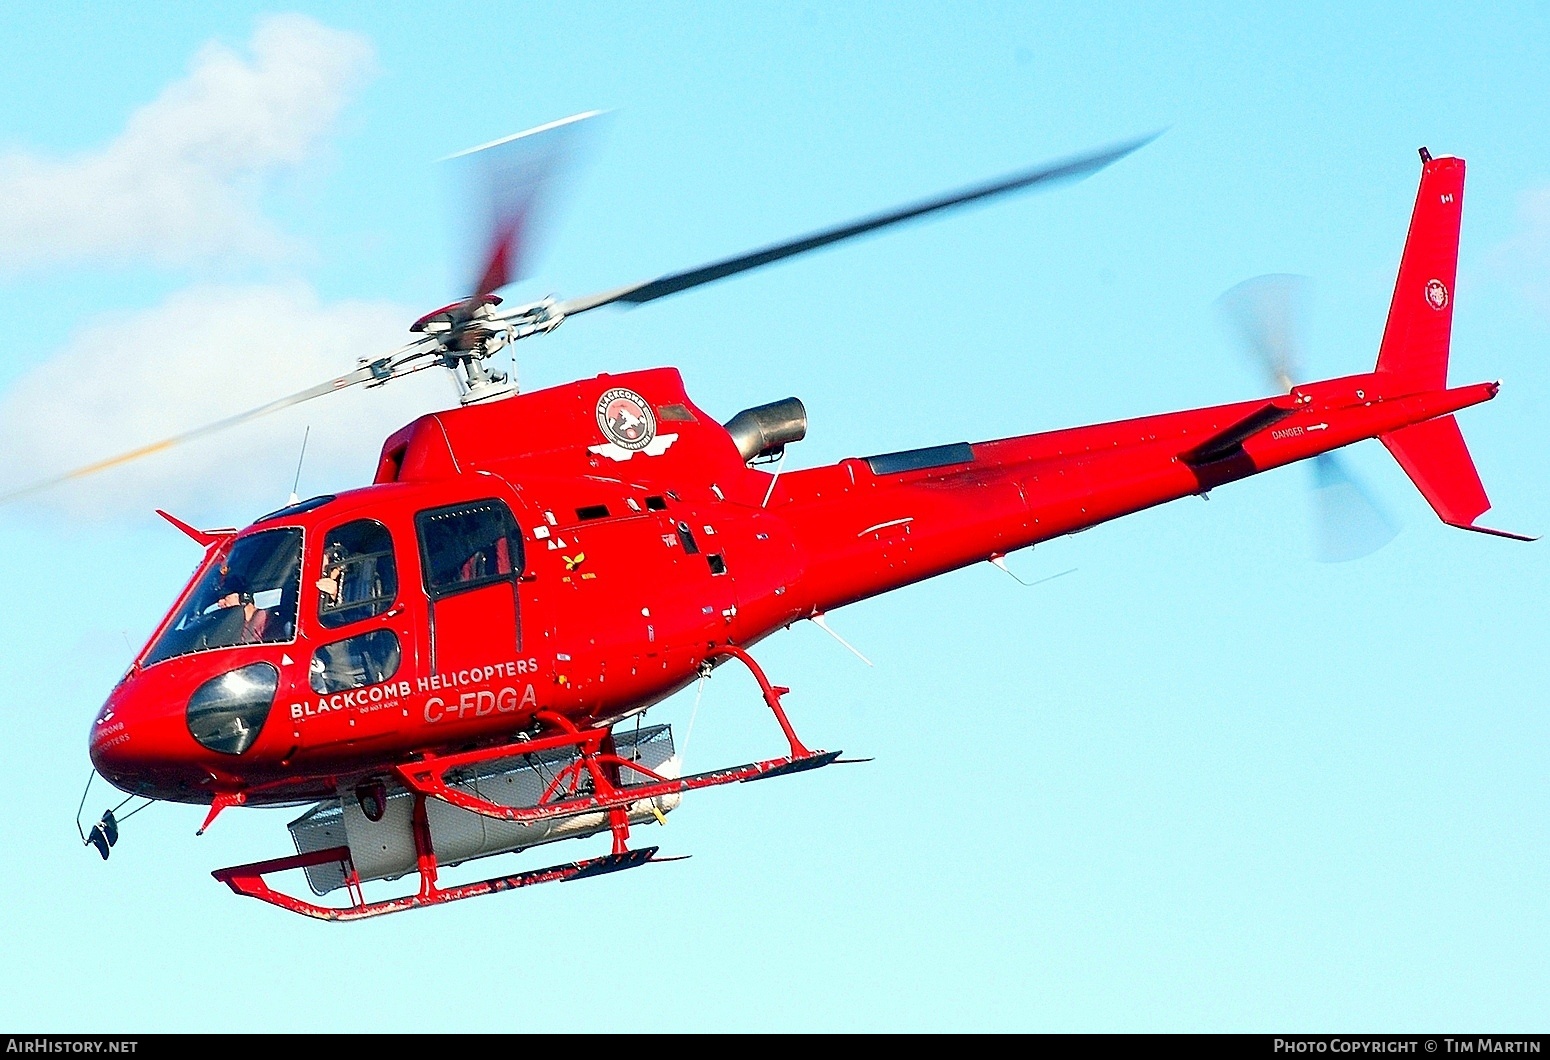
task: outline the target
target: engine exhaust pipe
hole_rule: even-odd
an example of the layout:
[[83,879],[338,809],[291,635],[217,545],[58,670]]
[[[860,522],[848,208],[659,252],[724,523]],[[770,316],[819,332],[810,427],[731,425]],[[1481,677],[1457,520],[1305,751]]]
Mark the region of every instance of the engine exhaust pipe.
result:
[[806,436],[807,416],[803,403],[795,397],[789,398],[743,410],[724,425],[730,434],[745,462],[766,457],[775,457],[782,453],[786,444],[802,440]]

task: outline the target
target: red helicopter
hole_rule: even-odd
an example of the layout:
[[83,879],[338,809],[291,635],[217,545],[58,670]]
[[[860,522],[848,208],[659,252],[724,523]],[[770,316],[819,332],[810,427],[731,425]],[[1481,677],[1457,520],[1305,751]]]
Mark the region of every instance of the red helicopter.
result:
[[[750,648],[773,632],[854,602],[1156,505],[1378,437],[1446,524],[1531,541],[1475,522],[1490,506],[1453,414],[1497,395],[1495,381],[1450,388],[1447,373],[1465,162],[1421,151],[1421,181],[1375,368],[1363,374],[1295,385],[1264,399],[988,441],[960,441],[782,472],[786,448],[806,436],[806,411],[795,397],[748,409],[723,424],[694,403],[673,367],[604,375],[526,394],[491,364],[495,352],[604,305],[634,306],[937,211],[1091,175],[1152,139],[1131,141],[687,271],[581,298],[505,307],[496,292],[513,278],[538,181],[519,172],[551,149],[580,116],[479,149],[498,159],[502,199],[475,294],[415,321],[409,344],[320,386],[61,479],[356,384],[374,387],[421,368],[450,368],[460,380],[462,405],[422,416],[387,438],[371,485],[293,503],[240,529],[201,530],[161,513],[204,550],[203,562],[92,722],[89,753],[96,772],[129,796],[210,806],[200,833],[231,806],[307,806],[289,826],[296,854],[213,872],[234,891],[321,920],[352,920],[552,881],[580,879],[660,861],[657,846],[631,847],[632,827],[663,818],[689,790],[783,776],[847,760],[802,742]],[[668,725],[639,725],[645,711],[730,660],[750,669],[786,742],[777,755],[758,761],[684,776]],[[608,831],[611,854],[452,886],[438,885],[438,868]],[[110,810],[82,839],[107,859],[120,823]],[[415,874],[414,893],[368,901],[363,885]],[[276,890],[270,876],[302,870],[311,898]]]

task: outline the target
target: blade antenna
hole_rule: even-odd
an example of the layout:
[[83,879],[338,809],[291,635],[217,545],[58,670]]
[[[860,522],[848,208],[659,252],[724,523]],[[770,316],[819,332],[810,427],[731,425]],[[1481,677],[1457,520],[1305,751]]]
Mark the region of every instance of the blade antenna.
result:
[[702,664],[697,683],[695,698],[682,745],[678,748],[678,755],[681,762],[687,762],[687,752],[701,704],[706,683],[710,675],[708,664]]
[[97,775],[95,767],[89,773],[88,780],[78,807],[76,818],[77,829],[84,846],[91,842],[81,824],[80,817],[94,780]]
[[989,562],[1007,574],[1020,584],[1026,587],[1033,587],[1077,571],[1075,567],[1032,581],[1026,581],[1011,570],[1005,561],[1005,555],[998,553],[989,557]]
[[289,496],[288,504],[296,504],[299,499],[298,491],[299,485],[299,480],[306,451],[308,439],[310,435],[310,423],[304,431],[304,437],[299,458],[292,490]]
[[863,662],[870,667],[875,666],[869,659],[836,632],[829,627],[823,612],[816,612],[808,619],[827,633]]

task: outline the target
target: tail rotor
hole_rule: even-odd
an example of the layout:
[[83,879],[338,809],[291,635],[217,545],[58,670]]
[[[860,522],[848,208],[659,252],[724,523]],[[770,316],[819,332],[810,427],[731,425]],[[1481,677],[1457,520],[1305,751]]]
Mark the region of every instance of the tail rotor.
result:
[[[1306,277],[1293,274],[1267,274],[1243,281],[1220,296],[1215,304],[1230,332],[1246,356],[1255,363],[1278,390],[1288,393],[1301,376],[1304,327],[1312,282]],[[1334,453],[1324,453],[1311,460],[1311,506],[1313,557],[1320,562],[1333,563],[1357,559],[1379,550],[1396,536],[1398,528],[1356,476],[1346,460]]]

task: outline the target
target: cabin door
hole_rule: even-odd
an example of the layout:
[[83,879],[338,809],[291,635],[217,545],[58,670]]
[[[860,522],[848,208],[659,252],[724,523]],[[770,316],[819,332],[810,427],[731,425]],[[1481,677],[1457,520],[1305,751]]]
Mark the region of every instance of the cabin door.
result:
[[428,600],[428,626],[431,673],[466,684],[470,678],[458,674],[516,662],[522,656],[523,633],[519,603],[519,581],[524,565],[523,540],[507,501],[499,495],[422,511],[414,516],[424,587]]

